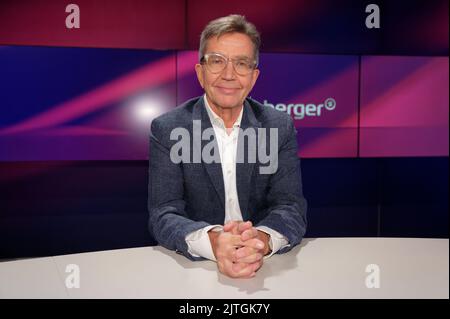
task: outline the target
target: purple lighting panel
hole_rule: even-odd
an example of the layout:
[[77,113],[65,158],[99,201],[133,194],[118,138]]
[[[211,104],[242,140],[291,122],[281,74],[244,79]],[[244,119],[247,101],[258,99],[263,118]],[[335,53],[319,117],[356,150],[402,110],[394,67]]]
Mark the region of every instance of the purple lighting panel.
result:
[[423,57],[371,56],[362,58],[361,81],[361,109],[360,156],[365,157],[442,156],[449,156],[449,62],[448,57]]
[[176,90],[175,78],[176,58],[174,52],[138,50],[34,47],[0,47],[0,157],[2,161],[55,160],[139,160],[148,158],[148,141],[150,124],[152,119],[174,107]]

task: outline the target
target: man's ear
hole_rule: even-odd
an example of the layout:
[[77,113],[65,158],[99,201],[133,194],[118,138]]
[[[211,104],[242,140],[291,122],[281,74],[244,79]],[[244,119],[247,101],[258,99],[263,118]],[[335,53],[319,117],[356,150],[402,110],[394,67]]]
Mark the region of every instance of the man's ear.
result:
[[260,70],[259,69],[255,69],[252,73],[252,85],[251,87],[252,89],[255,84],[259,76],[260,72]]
[[204,84],[203,74],[203,70],[201,65],[200,64],[196,64],[195,66],[195,70],[196,72],[197,78],[202,88],[204,88],[203,82]]

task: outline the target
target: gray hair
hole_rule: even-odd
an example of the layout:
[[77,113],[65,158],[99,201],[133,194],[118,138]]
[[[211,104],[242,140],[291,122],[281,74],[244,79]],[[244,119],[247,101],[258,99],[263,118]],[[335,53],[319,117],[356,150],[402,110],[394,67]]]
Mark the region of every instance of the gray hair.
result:
[[224,34],[238,32],[247,35],[251,40],[253,44],[254,48],[254,56],[257,66],[259,62],[259,49],[261,44],[260,35],[255,26],[251,23],[246,20],[245,16],[234,14],[226,16],[216,19],[208,23],[208,24],[202,32],[201,34],[199,52],[199,60],[203,57],[205,53],[207,40],[215,36],[219,37]]

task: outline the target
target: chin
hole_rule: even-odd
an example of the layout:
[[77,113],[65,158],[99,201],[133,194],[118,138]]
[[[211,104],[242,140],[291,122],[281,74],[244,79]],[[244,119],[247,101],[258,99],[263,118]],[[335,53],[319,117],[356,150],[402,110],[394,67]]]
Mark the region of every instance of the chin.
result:
[[235,97],[219,97],[221,98],[217,99],[219,105],[224,108],[232,108],[240,106],[242,103],[240,99]]

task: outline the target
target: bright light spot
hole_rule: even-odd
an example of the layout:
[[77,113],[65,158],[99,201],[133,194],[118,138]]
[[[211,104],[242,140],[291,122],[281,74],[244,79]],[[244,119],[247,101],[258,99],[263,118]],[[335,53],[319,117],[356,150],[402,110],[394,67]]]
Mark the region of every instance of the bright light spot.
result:
[[132,103],[131,107],[133,111],[134,116],[138,121],[148,123],[152,121],[156,117],[165,112],[164,111],[163,107],[153,98],[146,96],[135,99]]

